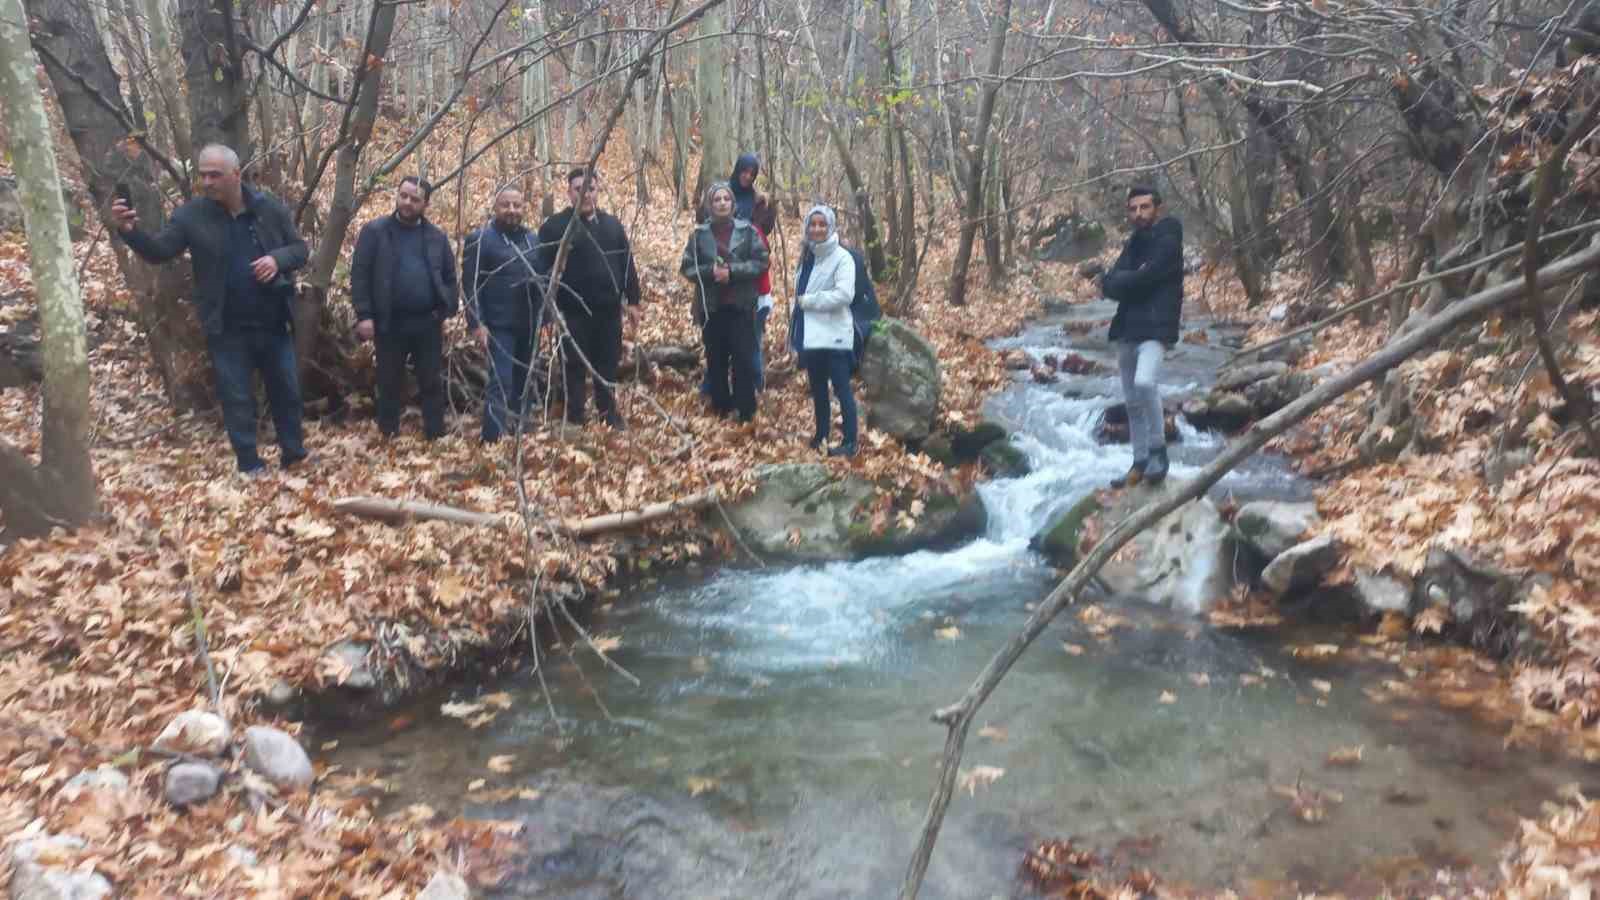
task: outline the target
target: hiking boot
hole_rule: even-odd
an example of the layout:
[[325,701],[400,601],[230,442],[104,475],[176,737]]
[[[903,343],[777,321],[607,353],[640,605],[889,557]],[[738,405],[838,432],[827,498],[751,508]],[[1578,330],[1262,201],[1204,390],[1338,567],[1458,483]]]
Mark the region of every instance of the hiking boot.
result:
[[853,443],[841,443],[840,445],[830,448],[827,454],[830,457],[854,457],[857,452],[857,446]]
[[826,435],[816,435],[809,441],[808,448],[814,451],[821,449],[826,442]]
[[1168,475],[1169,469],[1169,463],[1166,447],[1152,449],[1150,458],[1143,472],[1143,480],[1152,486],[1156,486],[1162,483]]
[[1136,486],[1144,479],[1146,468],[1149,464],[1149,459],[1136,459],[1126,474],[1110,481],[1110,487],[1119,488]]

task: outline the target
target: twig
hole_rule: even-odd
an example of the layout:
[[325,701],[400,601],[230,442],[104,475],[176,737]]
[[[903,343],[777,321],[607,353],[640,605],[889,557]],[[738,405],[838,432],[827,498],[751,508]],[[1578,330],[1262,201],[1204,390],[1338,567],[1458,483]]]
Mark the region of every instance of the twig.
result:
[[192,587],[186,584],[185,589],[186,598],[191,612],[198,656],[204,667],[206,673],[211,706],[222,715],[220,688],[215,670],[209,655],[205,619]]

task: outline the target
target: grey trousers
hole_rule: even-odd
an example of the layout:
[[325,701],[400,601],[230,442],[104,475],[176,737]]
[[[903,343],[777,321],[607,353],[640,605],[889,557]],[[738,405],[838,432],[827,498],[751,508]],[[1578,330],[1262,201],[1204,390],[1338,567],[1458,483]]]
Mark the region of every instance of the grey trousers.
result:
[[1165,347],[1160,341],[1149,340],[1140,342],[1118,341],[1118,363],[1129,422],[1130,441],[1135,462],[1149,459],[1151,451],[1164,448],[1165,442],[1163,413],[1157,385]]

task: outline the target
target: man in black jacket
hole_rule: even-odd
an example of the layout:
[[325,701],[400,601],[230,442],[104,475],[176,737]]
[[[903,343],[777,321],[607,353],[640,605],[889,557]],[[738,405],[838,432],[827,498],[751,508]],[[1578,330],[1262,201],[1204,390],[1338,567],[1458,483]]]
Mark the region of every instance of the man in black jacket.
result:
[[1161,483],[1169,473],[1163,414],[1157,383],[1164,350],[1178,341],[1183,293],[1182,225],[1178,219],[1163,215],[1161,195],[1149,187],[1135,186],[1128,192],[1127,213],[1132,233],[1113,267],[1102,277],[1103,294],[1119,303],[1110,327],[1109,338],[1118,348],[1119,366],[1128,416],[1133,462],[1128,474],[1111,482],[1113,488],[1147,482],[1153,485]]
[[489,379],[481,436],[486,443],[497,441],[507,430],[513,430],[528,406],[527,386],[532,360],[536,354],[541,315],[542,296],[537,279],[538,250],[532,232],[523,225],[523,194],[508,186],[495,195],[493,220],[485,227],[469,234],[463,247],[462,280],[466,296],[466,312],[469,328],[484,348],[489,364]]
[[539,228],[540,272],[552,274],[558,248],[570,225],[573,231],[567,260],[559,278],[558,307],[570,334],[562,343],[567,422],[584,424],[589,367],[593,367],[596,410],[610,427],[626,428],[610,385],[615,382],[621,354],[623,312],[635,313],[640,301],[640,286],[631,249],[624,227],[617,218],[597,209],[598,179],[582,166],[568,172],[569,208],[548,218]]
[[291,304],[295,289],[291,273],[305,265],[309,252],[285,206],[268,194],[242,184],[238,157],[231,148],[215,144],[204,147],[196,158],[201,193],[178,207],[155,236],[137,229],[138,215],[119,198],[111,206],[120,236],[132,250],[151,263],[167,262],[188,249],[193,271],[193,301],[206,334],[225,425],[241,473],[254,473],[265,467],[257,451],[257,411],[251,378],[260,371],[274,420],[282,465],[287,468],[306,458],[302,432],[302,407],[291,328]]
[[424,217],[433,186],[416,176],[406,176],[397,188],[395,213],[367,223],[358,235],[351,266],[352,301],[357,317],[356,333],[361,340],[376,340],[377,384],[377,420],[382,435],[396,436],[403,404],[407,360],[416,368],[426,438],[433,441],[445,434],[445,394],[443,374],[443,321],[455,313],[458,305],[455,259],[446,234]]

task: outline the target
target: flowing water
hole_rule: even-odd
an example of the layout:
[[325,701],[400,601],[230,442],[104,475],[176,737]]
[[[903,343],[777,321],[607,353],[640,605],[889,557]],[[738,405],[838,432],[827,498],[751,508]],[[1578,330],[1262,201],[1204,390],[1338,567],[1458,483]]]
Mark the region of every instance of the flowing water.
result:
[[[1021,383],[994,400],[990,413],[1013,428],[1036,473],[982,488],[991,523],[986,536],[954,551],[837,564],[728,570],[635,593],[594,612],[592,630],[622,637],[614,658],[641,680],[637,687],[580,651],[581,668],[559,652],[545,668],[559,724],[530,673],[482,689],[512,694],[512,706],[478,729],[437,712],[442,700],[470,701],[479,691],[434,698],[417,709],[412,728],[344,732],[329,762],[376,772],[396,791],[390,802],[526,822],[529,864],[503,887],[504,897],[860,898],[894,896],[925,810],[945,734],[928,714],[954,701],[1054,583],[1055,575],[1027,550],[1027,540],[1056,511],[1128,467],[1128,448],[1097,445],[1091,434],[1118,390],[1107,375],[1072,377],[1049,387]],[[1399,710],[1367,701],[1360,690],[1393,670],[1302,662],[1281,652],[1285,635],[1224,633],[1177,614],[1129,600],[1100,607],[1128,623],[1099,636],[1077,619],[1057,621],[1014,669],[983,709],[964,756],[971,783],[953,801],[922,896],[948,898],[1032,896],[1017,868],[1034,839],[1071,837],[1123,868],[1146,868],[1204,889],[1251,884],[1270,893],[1335,888],[1375,893],[1377,877],[1429,877],[1436,867],[1491,866],[1517,818],[1584,773],[1557,760],[1504,755],[1499,734],[1427,706]],[[1095,303],[1043,320],[1006,344],[1041,354],[1068,349],[1109,361],[1101,335],[1073,338],[1061,326],[1110,316],[1110,306]],[[1282,463],[1262,457],[1217,486],[1238,497],[1307,495]],[[1223,357],[1216,329],[1210,346],[1182,345],[1164,379],[1175,393],[1202,387]],[[1283,792],[1296,787],[1343,796],[1317,825],[1300,822]],[[1220,441],[1185,427],[1173,474],[1180,478],[1210,457]],[[1328,768],[1330,750],[1361,746],[1360,767]],[[1300,639],[1349,644],[1355,637],[1325,628]]]

